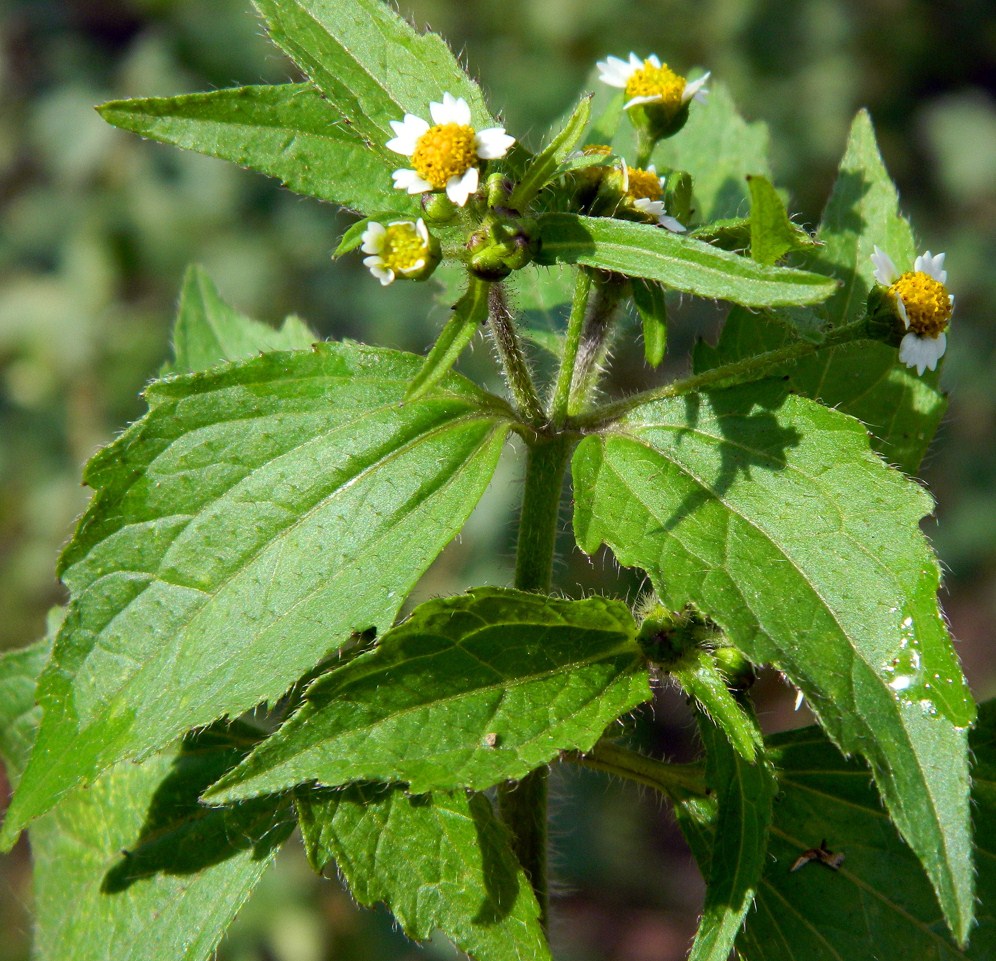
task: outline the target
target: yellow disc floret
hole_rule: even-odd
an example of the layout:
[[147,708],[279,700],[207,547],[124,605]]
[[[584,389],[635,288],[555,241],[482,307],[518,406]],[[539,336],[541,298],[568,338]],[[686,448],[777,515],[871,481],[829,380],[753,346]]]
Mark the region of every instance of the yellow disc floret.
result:
[[676,112],[681,106],[687,80],[673,71],[665,63],[658,67],[649,59],[644,61],[644,65],[633,72],[626,83],[625,92],[627,99],[642,97],[653,97],[671,112]]
[[921,271],[903,273],[889,288],[890,295],[902,301],[909,324],[909,329],[919,336],[935,338],[947,328],[952,312],[952,307],[948,291],[944,284]]
[[475,132],[472,127],[453,123],[432,126],[419,138],[412,156],[412,165],[416,172],[436,190],[444,189],[451,177],[460,177],[478,161],[475,139]]
[[631,200],[646,199],[652,201],[656,201],[660,199],[662,193],[660,179],[655,172],[638,168],[628,167],[628,182],[627,195]]
[[385,269],[389,269],[402,274],[418,269],[426,263],[427,246],[423,238],[418,232],[415,224],[407,221],[390,224],[386,228],[379,256]]

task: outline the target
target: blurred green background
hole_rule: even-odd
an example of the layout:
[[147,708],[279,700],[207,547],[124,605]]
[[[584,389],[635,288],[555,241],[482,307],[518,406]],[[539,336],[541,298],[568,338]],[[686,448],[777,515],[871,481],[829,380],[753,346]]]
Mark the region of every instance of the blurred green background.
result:
[[[298,312],[324,337],[351,337],[416,351],[425,350],[446,311],[429,286],[381,288],[357,262],[331,263],[329,255],[349,217],[224,163],[148,143],[103,125],[91,107],[104,100],[296,79],[295,70],[266,39],[245,0],[4,0],[0,22],[0,649],[23,645],[41,634],[45,610],[64,597],[53,575],[54,558],[87,498],[78,478],[84,460],[143,410],[139,392],[165,358],[179,281],[188,262],[203,263],[229,301],[252,316],[273,320]],[[958,303],[943,377],[952,405],[922,473],[939,502],[937,518],[924,524],[946,567],[943,601],[973,688],[980,699],[996,695],[992,657],[996,599],[996,397],[992,311],[996,288],[996,102],[984,82],[996,66],[996,22],[989,0],[932,3],[897,0],[639,0],[405,0],[401,12],[447,36],[478,78],[512,134],[535,143],[580,90],[596,58],[657,52],[681,71],[700,64],[730,86],[745,115],[771,124],[776,182],[789,191],[800,223],[816,224],[855,109],[869,106],[905,210],[925,248],[948,251],[949,282]],[[554,831],[557,895],[553,933],[559,956],[584,961],[667,961],[683,957],[700,905],[701,887],[665,810],[635,790],[572,770],[555,775]],[[421,951],[405,943],[383,912],[359,912],[335,881],[315,879],[292,844],[221,946],[222,961],[388,960],[453,957],[442,943]],[[429,573],[419,597],[509,580],[516,467],[511,456],[465,534]],[[29,954],[28,852],[24,843],[0,868],[0,961],[23,961]],[[695,741],[680,697],[663,691],[657,704],[632,722],[644,746],[677,759],[691,756]],[[601,556],[590,562],[576,554],[564,558],[557,572],[565,591],[639,589]],[[787,689],[768,677],[760,685],[762,719],[770,729],[797,724]],[[617,383],[642,380],[638,350],[623,351]],[[464,369],[490,378],[489,351],[478,345]]]

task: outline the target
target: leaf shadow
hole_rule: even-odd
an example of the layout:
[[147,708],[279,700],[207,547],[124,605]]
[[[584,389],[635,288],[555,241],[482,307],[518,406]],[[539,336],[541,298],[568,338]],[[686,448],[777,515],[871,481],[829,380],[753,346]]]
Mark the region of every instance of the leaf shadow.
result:
[[206,807],[198,799],[208,786],[241,761],[259,739],[259,733],[246,724],[222,722],[187,736],[169,774],[165,777],[153,795],[135,844],[121,852],[121,858],[105,875],[101,889],[104,894],[121,893],[137,882],[159,874],[178,875],[194,874],[221,863],[244,851],[251,850],[253,860],[263,860],[290,835],[294,822],[291,806],[285,799],[269,796],[225,807]]
[[714,478],[698,478],[696,488],[687,494],[662,527],[662,532],[670,533],[708,502],[722,498],[739,478],[752,479],[752,470],[780,471],[787,466],[787,451],[800,443],[802,437],[795,428],[783,426],[775,415],[789,394],[781,379],[767,383],[685,395],[685,425],[676,429],[676,446],[680,447],[687,436],[698,432],[703,397],[707,398],[711,410],[710,429],[718,429],[721,442],[718,446],[720,457],[719,468]]

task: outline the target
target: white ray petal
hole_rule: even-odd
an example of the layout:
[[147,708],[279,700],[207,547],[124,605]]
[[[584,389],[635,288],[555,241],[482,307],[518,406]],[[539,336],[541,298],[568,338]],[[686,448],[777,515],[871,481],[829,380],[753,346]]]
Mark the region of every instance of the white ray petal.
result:
[[478,189],[479,176],[477,168],[472,166],[460,177],[451,177],[446,184],[446,194],[453,203],[461,207],[465,206],[470,195]]

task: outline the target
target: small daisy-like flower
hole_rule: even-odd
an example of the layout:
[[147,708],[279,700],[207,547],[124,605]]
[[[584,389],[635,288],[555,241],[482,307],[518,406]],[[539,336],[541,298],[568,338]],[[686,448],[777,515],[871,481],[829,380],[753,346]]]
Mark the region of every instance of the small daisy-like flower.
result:
[[874,275],[877,282],[888,288],[887,292],[906,331],[899,348],[899,359],[909,367],[915,367],[921,376],[925,369],[934,370],[946,347],[946,331],[953,312],[954,298],[946,288],[947,272],[943,268],[945,253],[932,255],[930,251],[916,257],[912,271],[900,273],[889,256],[876,245],[871,259],[875,267]]
[[659,225],[673,232],[684,232],[686,228],[675,218],[666,214],[664,202],[662,198],[665,180],[657,175],[655,166],[651,165],[646,169],[630,167],[623,160],[623,187],[628,201],[635,209],[646,215],[655,219]]
[[385,225],[372,221],[362,234],[362,251],[370,255],[363,260],[364,264],[383,286],[391,284],[398,275],[412,279],[420,279],[429,274],[438,260],[438,244],[430,235],[423,220],[419,217],[418,221],[396,221]]
[[705,103],[708,92],[704,87],[710,73],[690,83],[682,76],[674,72],[654,54],[643,61],[632,52],[628,62],[612,55],[597,63],[600,72],[599,77],[606,84],[623,89],[627,98],[625,110],[643,104],[661,104],[672,117],[693,99]]
[[395,187],[413,194],[444,190],[451,201],[458,206],[463,206],[479,186],[478,161],[502,158],[516,141],[499,126],[475,132],[471,124],[470,107],[464,99],[444,92],[442,103],[431,102],[429,108],[434,125],[412,114],[406,114],[403,121],[390,121],[396,136],[387,142],[388,149],[411,158],[412,169],[399,169],[392,174]]

